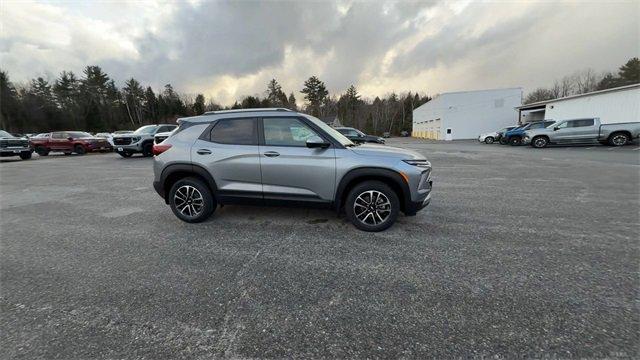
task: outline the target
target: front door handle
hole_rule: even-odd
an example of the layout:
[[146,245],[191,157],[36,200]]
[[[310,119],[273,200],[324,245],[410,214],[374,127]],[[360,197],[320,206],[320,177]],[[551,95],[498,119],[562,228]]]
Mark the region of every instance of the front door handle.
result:
[[274,151],[268,151],[264,153],[265,156],[270,157],[276,157],[280,155],[278,152]]
[[211,150],[205,149],[199,149],[198,151],[197,149],[197,154],[204,155],[208,155],[212,153]]

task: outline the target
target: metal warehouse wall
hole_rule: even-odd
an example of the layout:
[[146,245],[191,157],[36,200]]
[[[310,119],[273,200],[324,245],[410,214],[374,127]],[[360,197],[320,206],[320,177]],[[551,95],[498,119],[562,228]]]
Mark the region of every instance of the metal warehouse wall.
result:
[[545,118],[558,121],[561,120],[585,117],[599,117],[603,123],[634,122],[640,122],[640,87],[630,89],[569,99],[561,101],[546,104]]
[[522,97],[522,88],[511,88],[507,89],[500,89],[447,93],[442,94],[414,110],[413,136],[422,138],[445,139],[447,129],[452,128],[452,139],[473,139],[482,133],[494,131],[510,125],[516,124],[518,120],[518,114],[514,108],[521,105]]

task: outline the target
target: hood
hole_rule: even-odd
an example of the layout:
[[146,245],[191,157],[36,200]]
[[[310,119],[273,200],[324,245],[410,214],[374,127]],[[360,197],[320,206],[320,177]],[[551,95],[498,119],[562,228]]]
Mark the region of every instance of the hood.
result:
[[347,148],[359,155],[368,156],[373,156],[392,157],[401,160],[421,159],[425,159],[425,156],[414,151],[409,150],[401,148],[379,145],[369,144],[359,145],[359,146]]
[[495,132],[490,132],[488,133],[484,133],[480,135],[480,137],[495,136],[499,133]]

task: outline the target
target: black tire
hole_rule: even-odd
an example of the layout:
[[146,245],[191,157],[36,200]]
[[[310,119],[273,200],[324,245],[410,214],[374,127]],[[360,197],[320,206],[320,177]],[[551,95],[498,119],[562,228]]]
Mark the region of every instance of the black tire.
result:
[[509,138],[509,144],[512,146],[518,146],[522,144],[522,141],[520,137],[516,136]]
[[151,157],[153,154],[153,144],[152,142],[148,142],[148,143],[143,144],[142,151],[143,156],[146,157]]
[[75,145],[74,148],[74,152],[79,155],[84,155],[86,152],[85,148],[81,145]]
[[36,153],[41,156],[47,156],[49,154],[49,150],[46,148],[42,146],[37,146],[35,149]]
[[626,133],[618,132],[619,133],[614,133],[610,135],[608,141],[609,145],[614,146],[623,146],[629,143],[630,139],[628,135]]
[[485,138],[484,142],[487,144],[491,144],[493,143],[495,139],[491,136],[489,136]]
[[130,158],[133,154],[130,152],[126,152],[122,151],[124,152],[117,152],[118,154],[124,158]]
[[32,158],[32,152],[21,152],[20,155],[19,155],[22,160],[27,160]]
[[[200,179],[191,177],[187,177],[179,180],[173,184],[169,193],[169,203],[173,212],[179,219],[189,223],[196,223],[201,222],[209,218],[216,208],[217,203],[208,186]],[[196,211],[197,204],[201,204],[201,208],[193,215],[189,215],[192,211]],[[197,192],[191,191],[192,198],[186,193],[189,188],[197,190]],[[180,202],[180,193],[185,197],[185,202]],[[200,198],[200,202],[195,201]]]
[[[358,184],[349,191],[345,204],[345,210],[347,217],[355,227],[361,230],[371,232],[377,232],[385,230],[394,224],[398,216],[400,208],[400,202],[397,193],[383,182],[371,180]],[[383,206],[385,197],[388,201],[388,206]],[[363,211],[359,213],[356,212],[356,208],[363,208]],[[381,198],[379,193],[385,196]],[[372,194],[368,194],[371,190]],[[357,201],[359,205],[355,205]],[[384,217],[385,213],[388,216]]]
[[549,139],[545,136],[538,136],[533,138],[530,145],[535,148],[543,148],[547,147],[549,143]]
[[501,137],[499,141],[499,144],[503,145],[507,145],[509,143],[507,138],[503,137]]

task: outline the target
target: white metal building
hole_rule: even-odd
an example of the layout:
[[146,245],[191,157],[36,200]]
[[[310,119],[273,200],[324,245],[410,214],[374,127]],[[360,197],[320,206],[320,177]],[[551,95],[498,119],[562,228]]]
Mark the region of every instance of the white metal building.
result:
[[599,117],[602,123],[640,122],[640,83],[631,85],[571,96],[528,104],[515,107],[519,112],[519,120],[523,123],[546,119],[558,121],[562,120],[589,117]]
[[522,88],[497,89],[443,93],[436,96],[430,101],[413,110],[413,128],[412,137],[449,140],[477,138],[479,134],[494,131],[518,123],[518,112],[513,109],[522,104]]

